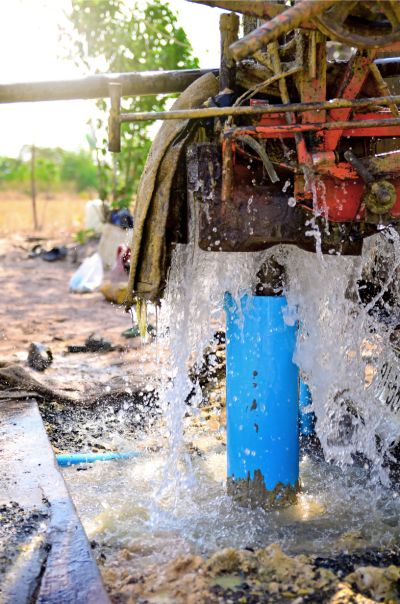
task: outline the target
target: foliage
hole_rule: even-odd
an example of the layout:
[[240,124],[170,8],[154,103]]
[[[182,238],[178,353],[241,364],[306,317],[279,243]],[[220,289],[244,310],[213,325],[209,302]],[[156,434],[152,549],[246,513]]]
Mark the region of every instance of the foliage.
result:
[[[127,0],[72,0],[72,11],[70,18],[76,35],[75,48],[81,62],[93,73],[96,67],[111,72],[118,72],[177,69],[178,68],[198,68],[198,60],[193,57],[192,50],[184,31],[179,25],[176,17],[167,4],[161,0],[153,0],[147,4],[140,2],[133,3]],[[114,206],[120,207],[129,204],[143,168],[145,160],[151,144],[148,123],[125,124],[122,128],[121,139],[122,151],[111,158],[106,150],[107,146],[105,131],[108,109],[106,101],[102,100],[98,102],[99,116],[93,126],[101,134],[99,143],[95,143],[99,172],[99,198],[112,200]],[[167,97],[148,96],[122,99],[122,111],[158,111],[165,108]]]
[[77,231],[74,235],[74,239],[78,244],[82,245],[86,243],[87,241],[96,236],[96,233],[94,229],[82,229]]
[[4,183],[7,187],[14,188],[16,182],[25,185],[28,183],[30,175],[29,165],[20,158],[0,157],[0,182]]
[[[35,148],[35,171],[36,187],[38,191],[51,192],[62,189],[72,190],[78,192],[95,190],[98,184],[97,169],[90,152],[81,150],[78,152],[66,151],[60,148]],[[0,157],[0,185],[4,188],[17,190],[29,193],[31,174],[31,155],[32,151],[30,146],[26,146],[22,150],[19,158]]]
[[96,189],[98,181],[97,174],[97,169],[92,158],[90,153],[89,153],[82,150],[77,153],[68,151],[64,152],[63,161],[61,166],[60,177],[62,182],[75,182],[76,188],[78,192],[92,189]]

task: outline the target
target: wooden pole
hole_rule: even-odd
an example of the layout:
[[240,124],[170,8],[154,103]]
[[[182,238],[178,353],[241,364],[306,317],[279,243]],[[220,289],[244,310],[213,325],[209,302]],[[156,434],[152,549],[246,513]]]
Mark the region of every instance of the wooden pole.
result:
[[194,70],[179,70],[144,72],[118,73],[99,74],[82,78],[62,81],[29,82],[8,84],[0,84],[0,103],[31,102],[59,100],[90,99],[109,97],[109,83],[116,83],[121,85],[121,96],[139,96],[165,94],[181,92],[197,79],[206,73],[212,72],[218,75],[218,69],[211,70],[192,69]]
[[120,121],[121,99],[122,88],[121,84],[115,83],[111,83],[109,87],[109,91],[111,103],[111,108],[109,117],[108,128],[109,142],[108,147],[110,152],[120,152],[121,148],[121,142],[120,138],[121,134],[121,125]]
[[34,144],[32,144],[31,149],[31,193],[32,209],[34,230],[36,231],[39,230],[39,227],[37,215],[36,194],[37,193],[36,188],[36,149]]
[[220,17],[221,54],[220,65],[220,91],[222,92],[227,89],[231,91],[235,90],[236,66],[236,62],[230,55],[229,46],[238,40],[239,22],[239,17],[234,13],[223,13]]

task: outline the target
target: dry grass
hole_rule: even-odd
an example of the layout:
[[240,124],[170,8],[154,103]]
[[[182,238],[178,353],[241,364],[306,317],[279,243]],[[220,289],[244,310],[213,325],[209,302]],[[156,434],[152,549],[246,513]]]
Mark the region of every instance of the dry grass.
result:
[[[84,228],[85,205],[88,200],[69,193],[57,193],[50,197],[40,194],[37,200],[37,213],[40,226],[40,234],[72,233]],[[12,192],[0,192],[0,234],[5,235],[15,233],[33,233],[33,226],[32,207],[30,197],[23,194]]]

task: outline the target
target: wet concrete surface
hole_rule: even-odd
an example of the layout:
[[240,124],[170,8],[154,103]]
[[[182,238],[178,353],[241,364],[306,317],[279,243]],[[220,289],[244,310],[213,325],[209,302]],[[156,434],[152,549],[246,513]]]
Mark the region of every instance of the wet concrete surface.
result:
[[34,535],[40,532],[47,523],[49,516],[48,511],[41,509],[26,510],[15,501],[11,501],[0,505],[0,583],[3,583],[12,564],[17,560],[19,551],[32,539]]
[[109,601],[103,586],[100,575],[91,553],[91,549],[56,463],[52,449],[45,432],[38,408],[34,401],[19,402],[12,401],[1,404],[0,411],[0,513],[2,517],[0,537],[0,554],[2,562],[0,589],[0,602],[7,604],[44,603],[53,604],[105,604]]

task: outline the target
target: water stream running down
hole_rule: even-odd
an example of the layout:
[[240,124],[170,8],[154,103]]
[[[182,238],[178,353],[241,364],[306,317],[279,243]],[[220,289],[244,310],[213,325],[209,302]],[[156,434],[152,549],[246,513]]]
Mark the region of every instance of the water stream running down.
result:
[[[73,468],[65,470],[66,479],[88,535],[110,547],[129,550],[130,568],[144,569],[151,564],[160,564],[183,553],[191,552],[207,555],[222,547],[255,548],[276,542],[288,553],[304,552],[327,556],[356,549],[389,547],[400,543],[400,499],[396,485],[390,484],[388,464],[393,447],[400,435],[398,388],[395,377],[399,371],[399,359],[396,349],[396,328],[400,321],[397,276],[400,263],[400,241],[396,232],[387,230],[366,244],[362,258],[325,256],[322,264],[317,256],[291,247],[284,247],[261,253],[233,254],[203,252],[191,245],[178,247],[174,255],[167,291],[160,310],[157,370],[162,382],[160,396],[165,418],[146,435],[126,444],[126,450],[141,448],[145,454],[138,459],[106,464],[96,463],[82,473]],[[217,329],[223,329],[223,297],[227,290],[237,299],[254,288],[258,269],[272,254],[286,269],[287,322],[297,321],[302,325],[294,358],[311,390],[317,430],[326,461],[303,455],[301,463],[301,492],[296,505],[279,511],[250,510],[239,507],[225,492],[226,462],[224,426],[211,427],[201,414],[201,389],[189,379],[188,369],[201,360]],[[363,283],[377,277],[383,287],[361,303]],[[215,415],[224,413],[216,404]]]

